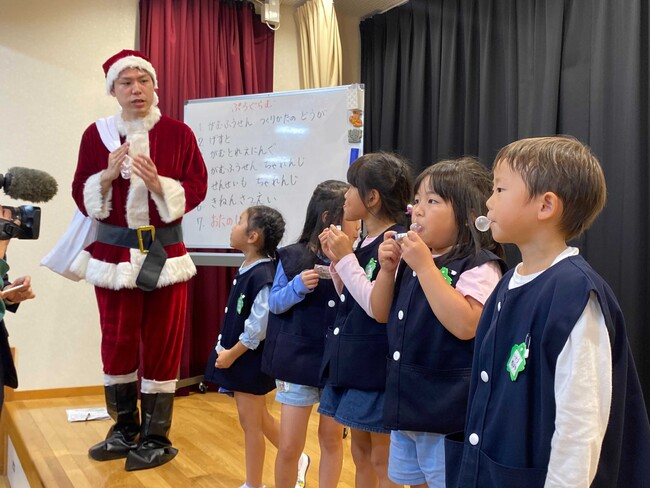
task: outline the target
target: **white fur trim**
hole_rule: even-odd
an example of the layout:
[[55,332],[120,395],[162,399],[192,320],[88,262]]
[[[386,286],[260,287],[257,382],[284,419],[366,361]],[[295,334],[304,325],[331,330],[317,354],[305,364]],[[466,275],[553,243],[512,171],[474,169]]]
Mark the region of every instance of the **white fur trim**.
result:
[[120,375],[112,375],[104,374],[104,386],[110,386],[120,384],[126,384],[134,382],[137,382],[138,378],[138,369],[133,372],[128,374]]
[[[104,288],[116,290],[126,288],[137,288],[136,280],[143,262],[146,256],[136,249],[130,249],[130,261],[116,264],[94,259],[87,251],[83,251],[75,260],[71,267],[72,271],[91,284]],[[156,287],[159,288],[173,284],[188,281],[196,274],[196,268],[189,254],[167,259],[162,270]]]
[[129,68],[137,68],[146,71],[152,78],[154,84],[154,88],[158,88],[157,81],[156,72],[152,64],[143,58],[136,56],[126,56],[116,61],[109,69],[106,75],[106,86],[107,94],[110,95],[113,88],[114,82],[123,70]]
[[126,214],[127,224],[130,228],[134,229],[142,226],[149,225],[149,191],[141,178],[133,174],[130,179],[130,184],[127,198],[126,209]]
[[146,394],[167,393],[175,393],[177,380],[176,379],[164,381],[159,381],[147,379],[143,378],[141,382],[141,392]]
[[159,180],[163,191],[161,196],[152,192],[151,196],[155,203],[161,218],[163,222],[168,223],[172,222],[182,217],[185,212],[186,201],[184,188],[180,182],[168,177],[159,176]]
[[83,195],[84,197],[84,204],[87,214],[91,217],[98,219],[103,219],[109,216],[111,210],[112,192],[112,186],[108,191],[106,195],[102,197],[101,178],[104,170],[100,171],[100,172],[90,176],[86,181],[84,185]]
[[121,111],[116,115],[115,124],[120,135],[122,136],[126,136],[131,133],[143,130],[150,131],[161,118],[161,114],[160,110],[157,106],[158,100],[157,94],[154,93],[154,101],[147,115],[143,118],[130,121],[126,121],[122,118]]

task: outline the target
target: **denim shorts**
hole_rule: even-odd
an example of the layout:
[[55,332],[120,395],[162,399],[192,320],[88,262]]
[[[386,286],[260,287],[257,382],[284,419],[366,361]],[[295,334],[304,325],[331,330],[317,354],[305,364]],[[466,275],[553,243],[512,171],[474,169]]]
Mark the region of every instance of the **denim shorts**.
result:
[[409,485],[426,484],[430,487],[441,488],[446,487],[445,476],[445,458],[444,435],[435,433],[402,431],[392,431],[391,436],[388,470],[388,476],[394,482],[401,485]]
[[322,391],[318,412],[334,418],[338,423],[351,428],[374,433],[389,434],[390,430],[385,429],[383,424],[384,391],[371,391],[334,387],[326,385]]
[[283,404],[300,407],[307,406],[312,406],[319,403],[321,390],[316,387],[295,384],[280,380],[276,380],[276,401]]

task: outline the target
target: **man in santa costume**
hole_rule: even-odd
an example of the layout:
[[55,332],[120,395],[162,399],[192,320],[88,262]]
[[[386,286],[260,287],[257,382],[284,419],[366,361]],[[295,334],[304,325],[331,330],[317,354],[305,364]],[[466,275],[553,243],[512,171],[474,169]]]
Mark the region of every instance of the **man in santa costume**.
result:
[[[196,269],[182,242],[181,218],[205,198],[207,187],[207,172],[194,135],[187,125],[160,114],[158,107],[156,72],[148,59],[138,51],[123,50],[107,60],[103,67],[106,77],[106,91],[117,99],[122,110],[114,116],[98,120],[87,128],[82,137],[77,167],[72,186],[72,195],[81,211],[99,222],[96,241],[86,248],[73,263],[73,271],[95,286],[102,333],[101,349],[107,410],[115,422],[105,440],[88,449],[90,457],[100,461],[125,458],[128,471],[158,466],[171,460],[178,453],[169,440],[175,389],[180,358],[186,311],[187,281],[196,274]],[[142,421],[137,408],[137,374],[139,365],[142,369],[141,396]]]

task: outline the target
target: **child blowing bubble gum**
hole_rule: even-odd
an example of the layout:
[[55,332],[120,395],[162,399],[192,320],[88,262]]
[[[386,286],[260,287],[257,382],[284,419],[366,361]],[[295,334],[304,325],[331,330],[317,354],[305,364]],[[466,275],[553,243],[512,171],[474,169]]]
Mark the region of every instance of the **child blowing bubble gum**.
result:
[[[339,225],[351,239],[356,239],[360,226],[359,221],[343,221],[344,196],[349,186],[342,181],[326,180],[316,187],[308,205],[303,230],[298,242],[278,250],[278,265],[269,300],[270,316],[262,366],[263,371],[276,379],[277,390],[276,399],[281,403],[280,442],[275,467],[275,488],[305,487],[305,477],[310,459],[303,453],[312,406],[318,403],[322,386],[319,371],[322,360],[327,329],[335,320],[338,295],[331,279],[327,279],[330,261],[322,252],[319,234],[331,225]],[[321,450],[318,486],[322,488],[337,488],[343,460],[342,433],[343,427],[330,417],[320,415],[318,434]],[[324,278],[319,278],[318,268]]]
[[600,164],[589,148],[572,137],[529,138],[514,142],[502,149],[495,159],[493,193],[487,202],[489,226],[496,241],[517,244],[523,261],[504,276],[485,305],[477,331],[466,423],[464,435],[448,437],[446,445],[448,487],[643,487],[650,483],[650,427],[627,337],[622,312],[611,289],[578,253],[578,249],[566,245],[588,228],[605,205],[606,193],[605,179]]
[[222,329],[206,371],[206,380],[234,393],[240,424],[244,431],[246,468],[246,483],[239,488],[261,488],[265,451],[265,436],[273,445],[278,446],[279,430],[278,424],[268,411],[266,404],[266,394],[275,388],[274,379],[261,372],[261,363],[269,313],[268,298],[275,271],[275,265],[272,259],[284,232],[285,223],[280,213],[270,207],[257,206],[249,208],[242,213],[239,222],[231,231],[230,246],[242,251],[245,259],[235,278],[230,292]]
[[489,234],[478,233],[473,224],[475,217],[484,212],[491,185],[490,173],[475,159],[467,157],[456,160],[441,161],[424,170],[416,179],[412,230],[398,241],[394,231],[386,232],[378,254],[381,267],[371,294],[372,309],[377,320],[387,322],[389,357],[384,407],[384,425],[392,430],[388,473],[393,482],[420,487],[445,487],[444,435],[462,429],[464,423],[473,351],[473,339],[483,305],[505,271],[501,246],[495,243]]
[[411,190],[410,172],[407,163],[396,155],[385,153],[370,153],[356,160],[349,168],[347,176],[350,187],[345,196],[344,219],[350,221],[363,220],[367,235],[354,251],[349,236],[332,226],[322,232],[320,237],[324,253],[332,260],[331,270],[340,300],[336,321],[328,331],[321,373],[326,380],[321,399],[319,412],[350,428],[352,436],[351,447],[356,470],[355,485],[359,487],[386,487],[395,486],[388,478],[387,471],[389,443],[389,430],[384,428],[382,415],[386,377],[386,356],[388,352],[386,326],[375,321],[370,305],[370,290],[380,268],[377,256],[378,248],[386,231],[404,232],[404,211],[410,200]]

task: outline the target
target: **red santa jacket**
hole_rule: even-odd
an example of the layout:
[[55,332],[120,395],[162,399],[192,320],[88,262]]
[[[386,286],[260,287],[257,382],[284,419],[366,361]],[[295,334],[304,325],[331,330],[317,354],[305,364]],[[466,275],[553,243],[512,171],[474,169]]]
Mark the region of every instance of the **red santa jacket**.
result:
[[[184,214],[198,205],[205,197],[207,189],[207,172],[193,132],[187,125],[165,116],[160,116],[155,106],[145,121],[148,125],[149,155],[156,165],[163,190],[162,196],[150,193],[140,178],[134,175],[129,179],[118,177],[107,194],[102,197],[100,179],[108,163],[109,150],[103,142],[96,124],[89,126],[82,136],[77,167],[72,186],[72,196],[83,213],[108,224],[135,229],[143,225],[152,225],[156,228],[179,224]],[[145,256],[137,249],[131,249],[98,242],[94,242],[77,257],[72,266],[73,271],[93,285],[111,289],[136,288],[135,281]],[[168,256],[158,282],[158,287],[189,280],[197,272],[182,242],[165,247]],[[117,125],[123,130],[123,121],[116,115]]]

